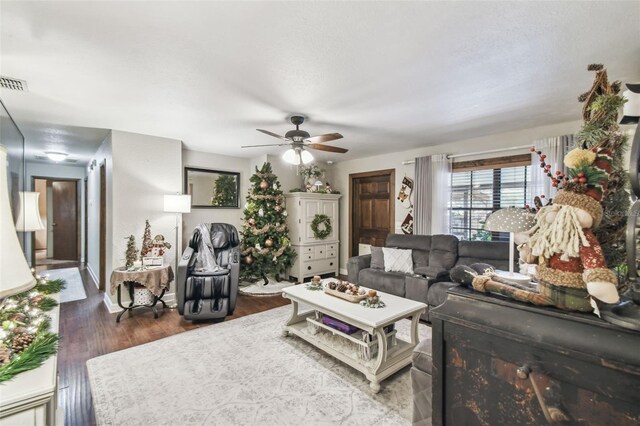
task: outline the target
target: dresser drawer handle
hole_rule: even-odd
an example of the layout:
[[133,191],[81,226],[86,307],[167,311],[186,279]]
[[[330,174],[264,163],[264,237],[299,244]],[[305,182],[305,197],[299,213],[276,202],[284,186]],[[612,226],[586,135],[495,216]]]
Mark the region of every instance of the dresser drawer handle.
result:
[[533,376],[532,370],[529,366],[525,365],[516,369],[516,376],[523,381],[529,379],[533,388],[538,401],[546,419],[550,423],[568,422],[570,419],[562,410],[556,407],[548,407]]
[[312,270],[312,266],[308,266],[307,268],[309,271]]
[[333,266],[333,262],[330,262],[330,266]]

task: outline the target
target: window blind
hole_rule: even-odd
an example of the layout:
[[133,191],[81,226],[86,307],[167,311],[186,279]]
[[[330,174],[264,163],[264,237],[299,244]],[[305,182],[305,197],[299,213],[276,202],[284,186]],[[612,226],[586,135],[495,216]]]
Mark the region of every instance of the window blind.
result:
[[464,240],[508,240],[508,233],[492,233],[484,230],[484,223],[489,214],[499,209],[513,206],[522,208],[527,202],[527,186],[531,180],[531,166],[515,166],[480,170],[454,171],[451,175],[450,226],[450,233]]

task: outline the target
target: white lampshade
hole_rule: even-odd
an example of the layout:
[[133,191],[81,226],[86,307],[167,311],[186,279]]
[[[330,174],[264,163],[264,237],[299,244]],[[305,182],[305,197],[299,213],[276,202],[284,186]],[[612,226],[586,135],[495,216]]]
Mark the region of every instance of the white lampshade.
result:
[[290,164],[297,165],[301,164],[300,163],[300,158],[294,149],[291,148],[286,151],[285,152],[282,157],[284,161]]
[[305,164],[307,164],[311,162],[314,158],[312,154],[308,151],[304,150],[302,150],[300,154],[302,162]]
[[39,192],[19,192],[20,199],[20,203],[18,211],[18,218],[16,222],[16,229],[21,232],[28,232],[44,230],[45,228],[40,216],[39,207]]
[[8,190],[7,171],[7,152],[5,147],[0,144],[0,299],[29,290],[35,286],[36,282],[31,272],[24,255],[16,233],[16,229],[13,222]]
[[523,208],[509,207],[497,211],[491,214],[487,219],[484,228],[489,231],[502,232],[514,232],[512,233],[528,231],[535,225],[535,218],[533,214]]
[[190,213],[191,209],[191,195],[175,194],[168,195],[164,195],[164,212],[173,213]]

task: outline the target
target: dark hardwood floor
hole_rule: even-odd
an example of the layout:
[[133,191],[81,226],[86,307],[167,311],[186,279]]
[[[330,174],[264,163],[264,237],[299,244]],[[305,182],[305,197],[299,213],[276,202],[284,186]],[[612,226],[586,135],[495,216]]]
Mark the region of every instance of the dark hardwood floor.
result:
[[[216,323],[192,323],[183,319],[176,310],[159,309],[160,315],[158,319],[154,319],[151,310],[145,309],[136,310],[133,314],[125,314],[118,325],[115,320],[117,314],[110,314],[103,302],[104,293],[99,292],[89,273],[83,265],[79,266],[87,295],[86,299],[61,304],[60,317],[60,333],[62,337],[58,357],[59,385],[59,404],[64,410],[66,425],[90,425],[95,424],[94,414],[86,365],[86,361],[95,357],[146,343],[196,328],[210,326],[216,327]],[[239,295],[233,317],[227,317],[226,321],[288,304],[288,300],[279,296],[253,297]],[[39,266],[38,271],[78,265],[76,264]]]

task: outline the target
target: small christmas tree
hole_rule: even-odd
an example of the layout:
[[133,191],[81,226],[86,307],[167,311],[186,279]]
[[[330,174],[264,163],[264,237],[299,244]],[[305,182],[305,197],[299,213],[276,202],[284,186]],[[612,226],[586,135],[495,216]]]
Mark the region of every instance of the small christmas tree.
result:
[[214,194],[212,200],[212,205],[215,206],[224,207],[235,206],[237,198],[237,181],[235,176],[221,174],[214,183]]
[[244,211],[244,220],[241,232],[242,237],[241,252],[243,259],[241,270],[241,276],[244,280],[253,282],[263,278],[265,286],[268,282],[267,275],[275,274],[277,281],[279,275],[286,269],[292,267],[296,254],[290,243],[289,232],[286,222],[287,213],[284,204],[284,197],[277,177],[272,171],[271,164],[267,162],[250,178],[250,186]]
[[127,269],[133,266],[134,263],[137,259],[137,253],[138,251],[135,242],[135,237],[131,234],[128,238],[126,251],[125,256],[126,261],[125,266]]
[[585,148],[600,147],[609,150],[612,154],[612,161],[607,190],[602,202],[604,213],[603,221],[595,231],[596,238],[600,241],[606,261],[610,268],[614,268],[626,262],[626,252],[625,237],[627,218],[630,206],[630,196],[627,190],[628,186],[628,176],[624,159],[624,155],[628,147],[628,136],[621,132],[618,123],[618,113],[626,101],[620,94],[620,81],[609,83],[606,69],[600,64],[593,64],[588,67],[588,71],[595,71],[596,75],[591,89],[580,96],[579,101],[584,103],[583,108],[583,117],[584,123],[577,136],[579,143]]
[[140,251],[141,258],[150,255],[153,247],[153,243],[151,235],[150,224],[148,218],[145,222],[145,228],[142,240],[141,253]]

